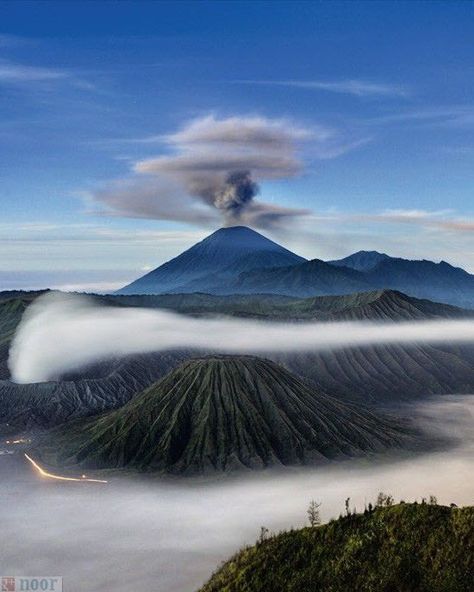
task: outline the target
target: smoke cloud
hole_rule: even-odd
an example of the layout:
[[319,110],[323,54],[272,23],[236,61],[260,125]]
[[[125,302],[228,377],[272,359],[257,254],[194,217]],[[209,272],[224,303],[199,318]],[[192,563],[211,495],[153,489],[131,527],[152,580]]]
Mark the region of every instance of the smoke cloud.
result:
[[[259,192],[259,183],[264,180],[275,180],[293,177],[301,172],[302,163],[298,155],[298,148],[302,142],[312,137],[310,133],[284,120],[275,120],[259,117],[233,117],[222,120],[210,116],[193,120],[177,133],[153,139],[162,142],[171,153],[136,162],[134,168],[135,176],[130,179],[116,182],[95,194],[95,199],[104,204],[114,213],[122,215],[189,222],[193,221],[199,224],[220,220],[227,224],[243,223],[263,228],[275,225],[286,218],[292,218],[309,213],[302,209],[279,207],[255,199]],[[318,135],[326,137],[327,132],[320,131]]]
[[19,383],[41,382],[54,379],[71,370],[111,357],[181,348],[233,353],[260,353],[321,350],[386,343],[452,342],[474,342],[474,320],[427,321],[390,324],[355,322],[321,323],[276,323],[228,318],[192,318],[166,311],[134,308],[119,308],[99,306],[91,299],[75,295],[46,294],[35,301],[26,311],[13,339],[9,357],[9,366],[13,380]]

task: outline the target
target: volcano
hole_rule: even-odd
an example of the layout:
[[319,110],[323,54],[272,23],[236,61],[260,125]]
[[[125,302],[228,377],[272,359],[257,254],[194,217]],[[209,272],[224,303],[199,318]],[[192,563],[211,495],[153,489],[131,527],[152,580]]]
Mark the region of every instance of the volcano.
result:
[[58,464],[80,464],[89,468],[116,468],[127,467],[148,471],[192,474],[245,468],[256,469],[274,465],[306,464],[341,457],[345,457],[402,446],[409,438],[404,429],[394,420],[362,408],[346,404],[311,387],[276,363],[251,356],[211,356],[187,361],[121,408],[94,420],[88,420],[58,428],[54,448],[61,451]]
[[291,266],[304,262],[304,259],[260,234],[244,226],[221,228],[183,253],[119,290],[117,294],[145,294],[207,292],[216,284],[225,283],[227,278],[236,278],[239,273],[259,268],[274,268]]

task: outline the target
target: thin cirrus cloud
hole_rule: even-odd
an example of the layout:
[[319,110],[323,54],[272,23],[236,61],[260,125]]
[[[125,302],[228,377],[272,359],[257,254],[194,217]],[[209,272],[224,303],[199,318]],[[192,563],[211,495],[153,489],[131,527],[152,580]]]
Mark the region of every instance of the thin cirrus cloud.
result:
[[431,212],[424,210],[387,210],[379,214],[371,215],[365,215],[366,219],[372,219],[376,221],[391,223],[410,224],[431,228],[436,228],[449,231],[453,231],[466,232],[470,233],[474,232],[474,220],[469,218],[457,218],[452,216],[452,212],[444,210]]
[[340,222],[362,222],[403,225],[405,224],[428,228],[450,231],[456,231],[470,233],[474,233],[474,219],[470,218],[461,218],[454,216],[452,210],[446,210],[430,211],[418,209],[389,209],[380,212],[370,213],[365,212],[357,213],[351,213],[337,212],[313,216],[314,220]]
[[28,82],[49,81],[67,78],[68,74],[64,71],[48,68],[25,65],[2,60],[0,63],[0,82],[5,83],[17,83]]
[[37,90],[50,89],[52,85],[65,84],[76,89],[88,91],[96,90],[95,84],[78,76],[73,72],[62,69],[38,66],[27,65],[2,59],[0,59],[0,86]]
[[296,80],[290,79],[288,80],[237,80],[232,82],[236,84],[247,84],[290,87],[307,90],[324,91],[355,96],[360,98],[381,97],[389,97],[408,98],[411,93],[406,87],[400,85],[385,83],[381,83],[357,79],[348,79],[336,81],[312,80]]
[[442,127],[450,127],[462,129],[474,125],[474,107],[469,104],[451,104],[453,105],[430,106],[409,110],[403,110],[388,114],[373,117],[366,120],[364,124],[373,125],[394,125],[398,126],[405,123],[408,124],[428,125]]

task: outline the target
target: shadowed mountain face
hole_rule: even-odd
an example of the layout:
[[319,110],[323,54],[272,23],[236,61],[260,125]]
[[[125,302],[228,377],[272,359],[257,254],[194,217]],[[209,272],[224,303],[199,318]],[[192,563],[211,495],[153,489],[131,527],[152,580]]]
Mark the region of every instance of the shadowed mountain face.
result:
[[85,417],[120,407],[126,403],[137,393],[162,376],[182,360],[190,357],[190,353],[181,351],[143,355],[109,361],[78,371],[76,375],[65,377],[61,381],[27,384],[15,384],[8,380],[0,380],[0,429],[8,427],[8,431],[18,431],[40,427],[54,426],[74,418]]
[[286,266],[301,263],[304,259],[247,227],[237,226],[218,230],[177,257],[166,263],[118,291],[119,294],[150,294],[176,292],[190,292],[209,291],[209,287],[215,283],[222,285],[229,278],[235,277],[240,273],[249,269]]
[[272,536],[253,547],[246,547],[220,567],[200,592],[262,592],[277,591],[286,592],[327,590],[333,592],[365,591],[436,592],[469,592],[472,588],[472,574],[474,570],[474,507],[452,508],[426,504],[405,504],[383,507],[357,515],[351,514],[317,527],[291,531]]
[[302,464],[345,456],[380,451],[392,446],[401,446],[411,439],[396,422],[363,409],[346,405],[311,388],[279,365],[259,358],[218,356],[187,361],[120,409],[84,424],[66,427],[59,432],[60,461],[79,463],[88,467],[125,467],[176,473],[199,473],[216,470],[225,471],[241,468],[260,468],[276,464]]
[[239,293],[266,293],[305,297],[312,295],[330,295],[347,294],[357,291],[367,291],[375,288],[397,290],[412,296],[474,309],[474,276],[459,268],[454,267],[445,262],[437,264],[429,261],[413,261],[391,258],[385,258],[366,271],[331,264],[318,260],[313,260],[289,267],[274,269],[257,270],[241,273],[234,284],[228,284],[224,291]]

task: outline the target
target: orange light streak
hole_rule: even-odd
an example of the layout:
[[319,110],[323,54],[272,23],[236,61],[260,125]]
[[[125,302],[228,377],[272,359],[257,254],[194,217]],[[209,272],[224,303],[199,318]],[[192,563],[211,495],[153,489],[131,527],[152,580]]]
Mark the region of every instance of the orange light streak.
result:
[[104,483],[104,484],[109,482],[105,480],[87,478],[83,475],[81,478],[67,477],[53,474],[46,471],[35,461],[27,454],[25,452],[24,456],[33,466],[42,477],[51,479],[64,481],[85,482]]

